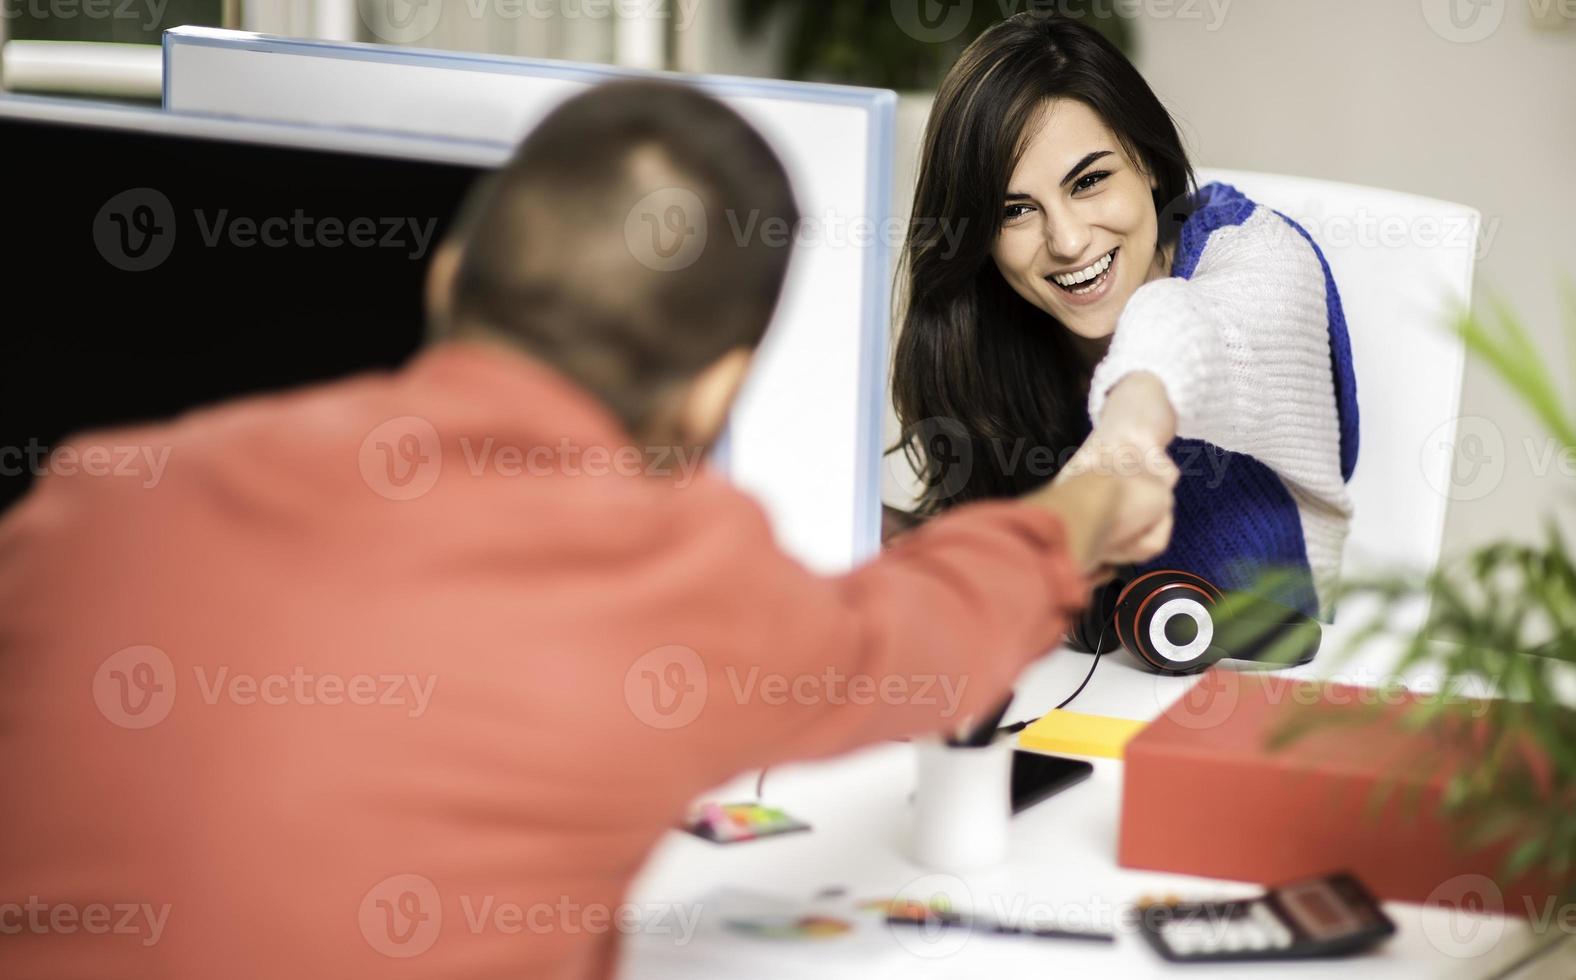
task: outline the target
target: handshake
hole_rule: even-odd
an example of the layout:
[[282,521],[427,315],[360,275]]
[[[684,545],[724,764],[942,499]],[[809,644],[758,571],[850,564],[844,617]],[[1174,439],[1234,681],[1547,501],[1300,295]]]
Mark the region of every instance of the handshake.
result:
[[1095,585],[1110,579],[1116,566],[1145,562],[1163,552],[1169,543],[1173,524],[1173,492],[1180,474],[1163,451],[1139,454],[1148,458],[1136,465],[1114,466],[1075,457],[1050,484],[1023,497],[1024,502],[1048,509],[1063,519],[1069,552]]
[[[1177,434],[1177,419],[1160,380],[1146,371],[1127,376],[1110,390],[1100,421],[1080,448],[1050,483],[1022,497],[1022,502],[1049,510],[1063,520],[1069,553],[1096,586],[1110,579],[1117,566],[1143,563],[1166,551],[1173,528],[1174,491],[1181,474],[1166,450]],[[883,506],[883,540],[889,540],[919,523],[914,516]]]
[[1025,501],[1051,510],[1063,519],[1072,556],[1096,584],[1109,579],[1115,566],[1145,562],[1165,551],[1173,528],[1174,490],[1181,474],[1165,450],[1176,434],[1176,418],[1159,380],[1149,373],[1128,376],[1112,389],[1100,420],[1087,440],[1050,484],[1024,497]]

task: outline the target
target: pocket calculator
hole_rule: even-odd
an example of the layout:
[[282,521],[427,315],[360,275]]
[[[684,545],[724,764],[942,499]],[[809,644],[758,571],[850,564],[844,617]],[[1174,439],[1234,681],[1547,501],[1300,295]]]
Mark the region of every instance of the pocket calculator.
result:
[[1138,929],[1162,957],[1175,962],[1266,960],[1343,956],[1366,950],[1394,934],[1395,926],[1369,892],[1350,874],[1336,874],[1274,887],[1263,896],[1231,901],[1151,903],[1138,909]]

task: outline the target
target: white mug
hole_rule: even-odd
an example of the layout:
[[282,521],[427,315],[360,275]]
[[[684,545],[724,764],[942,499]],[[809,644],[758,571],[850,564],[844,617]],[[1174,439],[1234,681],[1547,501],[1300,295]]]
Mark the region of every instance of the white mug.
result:
[[1011,817],[1011,770],[1016,739],[1009,734],[981,747],[954,746],[937,739],[917,741],[917,777],[912,835],[912,858],[920,865],[937,871],[958,872],[981,870],[1000,864],[1006,860]]

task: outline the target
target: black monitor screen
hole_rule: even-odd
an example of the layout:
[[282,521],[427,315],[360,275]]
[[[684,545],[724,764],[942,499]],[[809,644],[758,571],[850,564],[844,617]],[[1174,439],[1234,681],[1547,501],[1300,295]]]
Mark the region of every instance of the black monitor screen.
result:
[[0,117],[0,141],[8,160],[0,251],[4,255],[5,312],[0,348],[0,512],[23,494],[49,451],[62,437],[86,429],[159,419],[236,395],[285,388],[403,362],[418,348],[424,332],[423,295],[426,266],[480,167],[363,154]]

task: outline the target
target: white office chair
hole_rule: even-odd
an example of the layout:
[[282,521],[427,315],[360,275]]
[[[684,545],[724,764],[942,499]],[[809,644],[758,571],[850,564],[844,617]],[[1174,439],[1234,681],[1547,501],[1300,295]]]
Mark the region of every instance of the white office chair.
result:
[[1349,486],[1355,513],[1342,567],[1346,575],[1399,566],[1427,572],[1438,564],[1453,473],[1456,428],[1465,358],[1463,343],[1448,328],[1450,315],[1470,303],[1480,215],[1469,207],[1402,193],[1306,178],[1202,168],[1198,182],[1222,181],[1301,224],[1324,252],[1340,293],[1352,345],[1360,419],[1360,458]]

